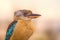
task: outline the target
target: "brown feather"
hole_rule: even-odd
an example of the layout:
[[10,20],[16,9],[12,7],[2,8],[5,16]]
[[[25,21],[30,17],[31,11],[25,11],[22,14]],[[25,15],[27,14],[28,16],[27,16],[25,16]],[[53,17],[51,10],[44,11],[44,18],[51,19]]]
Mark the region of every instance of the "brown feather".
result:
[[14,30],[13,34],[10,39],[11,40],[28,40],[31,35],[33,34],[34,30],[34,26],[32,21],[30,20],[26,21],[28,20],[18,20],[18,22]]

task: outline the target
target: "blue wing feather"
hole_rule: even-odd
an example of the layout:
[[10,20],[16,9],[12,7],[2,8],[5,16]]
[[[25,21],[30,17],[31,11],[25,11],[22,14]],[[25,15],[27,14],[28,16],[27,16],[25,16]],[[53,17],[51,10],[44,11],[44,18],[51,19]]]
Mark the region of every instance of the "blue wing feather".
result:
[[10,24],[8,30],[7,28],[6,36],[5,40],[9,40],[12,34],[14,29],[17,22],[18,21],[13,21],[11,24],[11,26]]

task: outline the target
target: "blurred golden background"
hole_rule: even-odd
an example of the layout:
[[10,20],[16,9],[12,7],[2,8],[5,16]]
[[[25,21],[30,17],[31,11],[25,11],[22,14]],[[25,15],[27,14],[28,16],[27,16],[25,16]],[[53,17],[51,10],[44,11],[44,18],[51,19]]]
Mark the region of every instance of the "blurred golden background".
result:
[[[5,37],[5,34],[8,26],[13,21],[13,15],[14,15],[14,13],[16,10],[20,10],[20,9],[29,9],[29,10],[32,10],[35,13],[41,14],[42,16],[34,20],[33,20],[35,22],[36,26],[35,28],[37,29],[35,30],[34,34],[31,37],[29,40],[40,40],[39,38],[41,37],[43,37],[43,38],[47,36],[45,34],[44,32],[45,30],[49,30],[49,29],[51,30],[52,29],[53,30],[53,33],[56,30],[56,28],[59,28],[60,25],[60,18],[59,17],[60,17],[60,0],[0,0],[0,40],[4,40]],[[58,36],[58,40],[59,40],[59,36]],[[58,35],[60,35],[59,33]],[[45,36],[43,37],[43,36]],[[58,27],[57,27],[58,26]]]

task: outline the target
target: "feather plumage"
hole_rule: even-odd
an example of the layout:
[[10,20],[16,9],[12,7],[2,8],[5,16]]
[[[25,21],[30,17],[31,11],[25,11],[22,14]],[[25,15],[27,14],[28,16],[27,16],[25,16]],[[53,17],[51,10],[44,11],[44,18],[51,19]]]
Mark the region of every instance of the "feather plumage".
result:
[[13,21],[9,26],[6,33],[6,37],[5,40],[9,40],[12,34],[14,29],[17,22],[18,21]]

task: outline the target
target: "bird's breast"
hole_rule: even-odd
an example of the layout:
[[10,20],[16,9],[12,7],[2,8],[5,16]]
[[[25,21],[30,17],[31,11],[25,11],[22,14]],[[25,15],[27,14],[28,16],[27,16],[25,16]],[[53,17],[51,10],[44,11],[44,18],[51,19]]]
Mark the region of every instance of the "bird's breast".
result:
[[24,21],[19,20],[15,28],[12,36],[10,40],[27,40],[32,34],[34,30],[34,26],[32,22],[33,21],[26,21],[22,20]]

